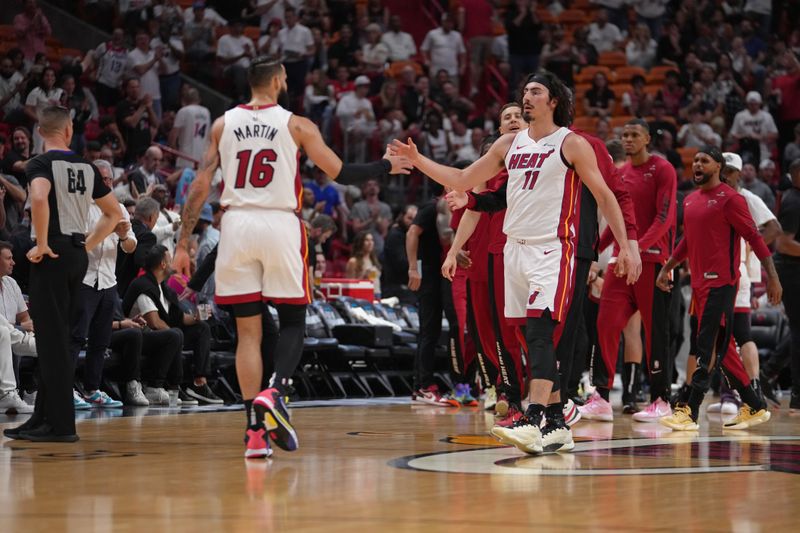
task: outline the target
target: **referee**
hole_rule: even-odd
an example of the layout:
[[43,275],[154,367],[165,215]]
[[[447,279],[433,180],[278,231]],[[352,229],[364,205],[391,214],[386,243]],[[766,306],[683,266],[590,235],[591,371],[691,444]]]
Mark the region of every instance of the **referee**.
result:
[[[119,205],[95,167],[69,149],[73,131],[69,110],[58,106],[49,106],[40,113],[38,129],[48,151],[28,161],[26,169],[31,198],[32,236],[36,244],[27,254],[31,266],[29,290],[31,315],[36,328],[38,357],[39,387],[33,416],[19,427],[3,431],[7,437],[40,442],[74,442],[78,440],[75,428],[72,394],[74,371],[74,362],[69,353],[70,319],[76,308],[79,289],[87,268],[87,250],[99,244],[122,218]],[[92,232],[86,236],[89,207],[93,199],[103,213]]]

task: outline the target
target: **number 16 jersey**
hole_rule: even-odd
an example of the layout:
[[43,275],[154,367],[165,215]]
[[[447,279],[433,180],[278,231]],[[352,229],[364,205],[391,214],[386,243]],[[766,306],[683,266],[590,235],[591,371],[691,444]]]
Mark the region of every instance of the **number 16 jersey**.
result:
[[510,239],[524,240],[527,245],[550,242],[556,239],[573,239],[575,235],[575,222],[579,207],[580,181],[573,169],[563,159],[562,150],[563,140],[571,133],[569,129],[562,127],[536,142],[528,134],[528,130],[522,130],[515,137],[505,159],[505,164],[508,171],[507,198],[507,209],[504,222],[503,231]]
[[277,105],[259,106],[241,105],[226,112],[224,118],[224,126],[219,146],[219,151],[224,183],[224,188],[220,202],[222,206],[298,211],[301,207],[302,185],[298,169],[299,151],[289,129],[289,120],[292,113]]

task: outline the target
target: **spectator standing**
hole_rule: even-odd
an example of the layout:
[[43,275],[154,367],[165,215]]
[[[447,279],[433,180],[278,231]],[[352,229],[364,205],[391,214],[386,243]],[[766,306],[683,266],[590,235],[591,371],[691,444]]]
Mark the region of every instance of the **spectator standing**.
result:
[[125,35],[122,28],[115,28],[112,33],[112,37],[110,41],[101,44],[87,55],[83,65],[84,71],[90,70],[90,63],[96,70],[95,94],[99,104],[104,107],[111,107],[119,101],[121,83],[127,67],[128,51],[125,45]]
[[186,105],[179,110],[176,116],[174,125],[169,136],[169,145],[193,159],[193,161],[180,157],[176,158],[176,168],[196,168],[202,160],[209,142],[210,126],[210,111],[202,105],[198,90],[193,87],[186,92]]
[[375,253],[379,256],[383,250],[385,237],[392,219],[391,209],[388,204],[379,200],[380,186],[377,180],[372,179],[365,182],[362,191],[364,199],[356,203],[351,210],[351,216],[353,224],[353,231],[357,234],[364,231],[368,232],[373,236],[375,244]]
[[657,52],[657,43],[651,36],[651,30],[647,24],[638,24],[633,31],[633,38],[629,40],[625,48],[628,65],[641,67],[648,70],[655,64]]
[[352,149],[352,156],[348,158],[357,162],[366,160],[367,141],[375,130],[377,125],[371,102],[367,97],[371,83],[367,76],[362,75],[355,79],[355,91],[345,93],[339,102],[335,113],[340,120],[342,128],[346,133],[346,143],[348,150]]
[[535,5],[532,0],[516,0],[507,12],[504,25],[508,36],[508,43],[509,59],[512,71],[510,87],[517,87],[521,75],[537,71],[542,44],[539,37],[540,25],[535,13]]
[[3,121],[7,123],[19,123],[25,120],[24,111],[21,98],[27,82],[27,77],[15,69],[13,63],[9,57],[0,57],[0,109],[3,114]]
[[489,0],[461,0],[457,13],[459,31],[469,45],[471,88],[472,96],[478,92],[478,85],[483,73],[483,66],[489,59],[494,37],[493,23],[494,19],[494,10],[492,4]]
[[122,84],[126,98],[118,103],[116,109],[116,121],[126,148],[125,156],[123,161],[126,165],[135,162],[148,148],[158,127],[158,118],[154,109],[152,96],[148,94],[141,96],[140,91],[140,80],[134,77],[127,80]]
[[390,61],[407,61],[417,54],[417,49],[412,36],[408,33],[402,31],[401,18],[396,15],[392,15],[389,19],[389,23],[388,30],[381,37],[381,41],[388,49]]
[[761,108],[762,100],[760,93],[751,90],[746,97],[746,108],[735,115],[730,132],[731,137],[740,143],[738,152],[742,157],[743,161],[758,165],[762,160],[771,158],[771,149],[778,137],[778,130],[771,114],[767,111]]
[[163,50],[163,56],[157,66],[160,91],[163,108],[169,110],[177,110],[180,105],[181,73],[180,74],[181,62],[185,54],[184,46],[180,38],[172,35],[172,27],[163,23],[159,28],[157,37],[153,38],[150,44],[152,49],[159,49]]
[[[31,121],[35,124],[39,119],[39,115],[46,107],[61,105],[63,90],[56,86],[56,75],[55,70],[51,67],[46,67],[42,72],[40,83],[28,95],[26,99],[26,113]],[[38,128],[34,127],[33,136],[33,144],[32,153],[35,155],[42,153],[44,148]]]
[[25,0],[23,6],[23,11],[15,16],[13,21],[13,25],[17,38],[18,46],[22,51],[26,60],[32,62],[37,54],[44,54],[46,51],[46,38],[50,36],[52,32],[50,24],[47,18],[42,11],[36,0]]
[[309,61],[314,54],[315,49],[313,36],[309,28],[299,23],[296,11],[293,7],[287,7],[284,12],[286,25],[278,33],[283,53],[283,61],[287,76],[288,91],[291,98],[296,99],[302,96],[305,86],[305,78],[309,68]]
[[139,30],[136,34],[135,41],[136,47],[128,53],[128,69],[131,74],[139,77],[141,93],[151,97],[153,106],[156,116],[160,119],[162,110],[161,93],[158,73],[165,53],[164,47],[152,48],[150,36],[146,30]]
[[454,30],[454,23],[450,14],[443,13],[441,19],[441,26],[430,30],[426,35],[420,48],[423,55],[430,74],[433,75],[444,69],[458,87],[460,78],[466,71],[466,50],[462,36],[459,32]]
[[[78,291],[76,310],[72,317],[70,347],[71,356],[75,362],[81,349],[88,339],[83,378],[86,402],[98,407],[121,407],[122,403],[109,397],[105,392],[100,390],[105,353],[111,339],[114,306],[117,298],[115,270],[118,248],[130,255],[136,248],[136,238],[131,228],[128,213],[121,204],[117,203],[121,219],[112,232],[94,249],[88,252],[88,268]],[[126,400],[132,405],[147,405],[140,384],[136,381],[125,379]],[[110,189],[113,183],[113,171],[111,165],[101,160],[94,160],[94,164],[98,170],[106,187]],[[97,205],[91,204],[88,212],[87,227],[92,228],[102,216],[102,212]]]
[[624,37],[618,26],[609,21],[609,13],[604,9],[599,9],[595,15],[595,21],[589,25],[589,33],[587,39],[590,44],[594,46],[598,53],[607,52],[619,49]]
[[409,268],[405,244],[407,231],[417,214],[418,208],[411,204],[404,209],[390,229],[387,236],[382,257],[383,268],[381,278],[382,298],[398,297],[401,303],[414,304],[416,299],[408,287],[408,272]]
[[167,209],[170,198],[167,186],[159,183],[152,187],[150,196],[159,203],[159,216],[156,225],[152,230],[156,237],[157,243],[165,247],[171,254],[175,247],[175,236],[181,225],[181,219],[179,214]]
[[243,24],[241,20],[231,22],[230,33],[219,38],[217,45],[217,57],[224,67],[223,75],[232,82],[235,99],[239,102],[245,102],[249,100],[249,87],[247,79],[247,70],[256,52],[256,47],[252,40],[243,34]]

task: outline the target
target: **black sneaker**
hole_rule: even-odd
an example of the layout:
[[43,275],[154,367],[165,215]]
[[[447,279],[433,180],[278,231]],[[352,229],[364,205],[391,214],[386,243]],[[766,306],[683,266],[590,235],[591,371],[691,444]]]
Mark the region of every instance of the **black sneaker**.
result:
[[625,414],[634,414],[640,411],[640,410],[635,402],[628,402],[623,405],[622,413]]
[[186,389],[186,394],[205,404],[224,404],[224,401],[214,394],[206,382],[205,384],[199,385],[191,384]]
[[780,408],[780,401],[776,395],[773,383],[769,380],[763,372],[761,372],[759,381],[760,385],[759,389],[763,396],[768,402],[768,404],[772,404],[773,407]]
[[188,395],[186,391],[182,388],[178,388],[178,406],[195,406],[199,405],[198,400],[193,397]]

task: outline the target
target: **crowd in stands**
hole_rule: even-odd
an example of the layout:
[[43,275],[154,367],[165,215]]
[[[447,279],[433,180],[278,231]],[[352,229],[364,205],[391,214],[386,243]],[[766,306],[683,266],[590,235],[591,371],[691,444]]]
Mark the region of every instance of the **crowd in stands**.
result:
[[[677,167],[681,188],[689,189],[689,163],[698,147],[709,143],[743,156],[743,184],[774,209],[790,162],[800,157],[800,45],[800,6],[790,1],[746,0],[461,0],[420,2],[420,20],[406,21],[377,0],[127,0],[63,0],[51,2],[76,13],[111,36],[88,51],[73,49],[53,39],[53,25],[35,0],[11,1],[20,7],[11,25],[0,28],[0,239],[13,244],[14,277],[24,293],[27,281],[26,251],[31,246],[25,162],[45,149],[36,130],[37,111],[54,103],[71,109],[75,133],[71,148],[92,161],[108,162],[114,193],[129,210],[140,247],[146,242],[171,252],[181,224],[179,213],[207,143],[212,116],[203,104],[201,81],[241,104],[249,100],[246,69],[255,56],[269,55],[284,62],[288,79],[288,107],[315,120],[327,141],[348,161],[365,161],[380,156],[388,139],[412,137],[426,154],[443,163],[476,160],[482,138],[497,130],[500,105],[519,98],[519,86],[527,74],[541,67],[556,73],[574,90],[575,126],[608,141],[619,136],[621,126],[632,117],[646,118],[653,132],[653,150]],[[396,262],[404,257],[402,234],[413,218],[413,205],[426,200],[426,181],[418,175],[356,185],[337,183],[303,158],[301,168],[305,186],[302,215],[310,225],[323,214],[335,222],[333,237],[315,247],[313,277],[342,276],[373,280],[378,287],[406,287],[406,271]],[[200,263],[218,240],[220,176],[216,176],[193,250]],[[123,298],[140,267],[158,270],[159,258],[137,248],[135,265],[117,270],[118,292]],[[202,386],[203,354],[196,356],[197,384]],[[422,39],[412,38],[411,23],[426,26]],[[213,289],[195,295],[197,303],[209,302]],[[174,285],[180,295],[188,280],[177,279]],[[118,326],[132,326],[126,317]]]

